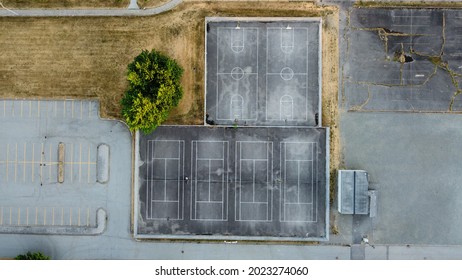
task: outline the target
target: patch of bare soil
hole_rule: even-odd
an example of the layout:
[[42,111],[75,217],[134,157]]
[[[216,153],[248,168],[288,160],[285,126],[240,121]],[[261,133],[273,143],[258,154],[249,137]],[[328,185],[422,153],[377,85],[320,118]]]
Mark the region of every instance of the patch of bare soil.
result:
[[7,8],[25,9],[42,8],[54,8],[58,9],[71,8],[124,8],[128,7],[130,0],[1,0],[0,2]]

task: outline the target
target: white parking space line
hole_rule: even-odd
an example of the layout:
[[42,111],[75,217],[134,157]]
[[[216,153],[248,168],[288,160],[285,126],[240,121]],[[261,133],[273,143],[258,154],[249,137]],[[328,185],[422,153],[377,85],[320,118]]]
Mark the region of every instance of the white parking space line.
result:
[[64,225],[64,209],[62,206],[61,211],[61,226]]
[[40,118],[40,100],[38,100],[37,103],[37,117]]
[[21,101],[21,107],[20,105],[21,110],[20,108],[20,115],[22,119],[23,116],[23,105],[24,101]]
[[38,209],[39,208],[35,207],[35,225],[39,224],[38,223]]
[[45,207],[44,206],[43,213],[43,224],[45,227],[46,223],[46,219],[47,215],[46,214],[47,212]]
[[10,207],[9,210],[9,225],[12,225],[12,207]]
[[71,118],[74,118],[74,100],[72,100],[71,113]]
[[27,207],[26,210],[26,225],[29,225],[29,207]]
[[20,207],[18,207],[17,221],[17,225],[20,225],[20,218],[21,214],[20,216],[21,210],[20,212]]
[[55,209],[53,206],[52,211],[52,226],[56,225],[55,224]]
[[79,206],[78,217],[78,226],[82,225],[81,224],[81,209]]
[[71,227],[72,223],[72,208],[69,208],[69,224]]
[[0,208],[0,225],[3,225],[3,213],[4,215],[3,211],[4,213],[3,208],[4,210],[3,206]]

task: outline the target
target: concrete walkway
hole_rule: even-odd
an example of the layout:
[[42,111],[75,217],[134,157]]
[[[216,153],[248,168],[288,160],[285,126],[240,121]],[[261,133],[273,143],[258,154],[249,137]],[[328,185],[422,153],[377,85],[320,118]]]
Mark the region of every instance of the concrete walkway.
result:
[[47,17],[78,16],[148,16],[162,13],[172,9],[181,3],[182,3],[182,0],[173,0],[159,7],[148,9],[140,9],[136,3],[136,0],[131,0],[130,4],[127,9],[29,9],[25,10],[19,9],[9,9],[0,5],[0,17]]

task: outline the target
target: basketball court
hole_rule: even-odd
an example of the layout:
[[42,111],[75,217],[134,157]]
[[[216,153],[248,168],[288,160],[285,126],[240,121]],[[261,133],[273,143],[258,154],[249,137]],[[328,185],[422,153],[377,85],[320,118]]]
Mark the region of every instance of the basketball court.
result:
[[215,123],[224,125],[237,124],[243,125],[284,126],[292,125],[301,126],[319,126],[321,122],[320,89],[321,78],[320,33],[321,20],[317,18],[206,18],[206,26],[206,80],[206,112]]

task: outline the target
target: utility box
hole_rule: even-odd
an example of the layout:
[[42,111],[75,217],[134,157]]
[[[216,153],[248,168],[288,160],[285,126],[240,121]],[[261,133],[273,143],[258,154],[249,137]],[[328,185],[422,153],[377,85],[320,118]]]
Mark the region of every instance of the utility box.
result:
[[369,190],[368,173],[363,170],[338,170],[338,211],[342,214],[354,214],[365,215],[369,214]]

